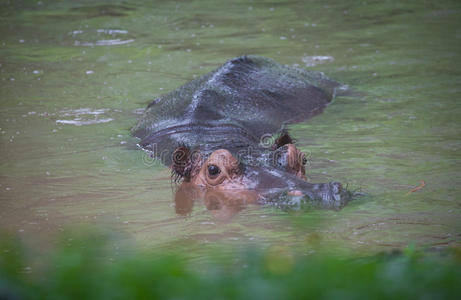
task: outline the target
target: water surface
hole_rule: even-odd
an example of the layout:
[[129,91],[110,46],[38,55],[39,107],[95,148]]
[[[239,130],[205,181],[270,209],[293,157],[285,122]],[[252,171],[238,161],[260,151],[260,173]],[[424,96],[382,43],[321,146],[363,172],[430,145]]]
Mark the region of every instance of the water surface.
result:
[[[2,229],[39,240],[52,241],[56,233],[82,224],[124,233],[141,247],[183,247],[197,250],[209,245],[282,245],[308,253],[323,245],[323,251],[349,250],[363,254],[401,248],[412,243],[419,246],[437,248],[458,244],[461,239],[460,158],[461,72],[461,5],[455,1],[426,2],[422,1],[289,1],[282,2],[252,1],[221,2],[208,1],[112,1],[96,4],[90,1],[0,1],[0,225]],[[208,205],[203,201],[176,206],[169,170],[134,147],[137,141],[128,133],[147,103],[156,97],[216,68],[230,58],[244,54],[264,55],[285,64],[321,71],[352,88],[355,95],[338,97],[322,114],[306,122],[291,126],[291,131],[301,149],[309,154],[308,179],[313,182],[340,181],[365,193],[340,211],[286,212],[274,207],[254,205]],[[425,187],[408,194],[424,180]]]

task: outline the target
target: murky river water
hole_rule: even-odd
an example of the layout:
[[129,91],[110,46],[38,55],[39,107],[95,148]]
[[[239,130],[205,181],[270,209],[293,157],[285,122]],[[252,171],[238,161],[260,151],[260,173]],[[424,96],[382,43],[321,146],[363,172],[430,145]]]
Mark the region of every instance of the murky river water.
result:
[[[403,247],[410,244],[433,247],[444,247],[461,241],[461,70],[461,5],[455,1],[288,1],[284,2],[246,1],[231,2],[199,1],[175,2],[138,0],[129,2],[107,1],[104,6],[88,1],[0,1],[0,229],[41,240],[52,240],[55,233],[81,224],[122,232],[142,247],[183,247],[197,250],[207,245],[280,244],[308,251],[321,242],[325,249],[347,249],[363,254]],[[300,148],[310,154],[308,177],[311,182],[337,180],[366,193],[340,211],[285,212],[274,207],[209,205],[203,201],[175,204],[168,168],[148,159],[135,145],[137,141],[128,133],[146,104],[157,96],[217,67],[229,59],[242,54],[255,54],[270,57],[281,63],[319,70],[352,88],[357,95],[337,98],[322,114],[307,122],[290,126]],[[426,183],[423,188],[408,194],[422,182]]]

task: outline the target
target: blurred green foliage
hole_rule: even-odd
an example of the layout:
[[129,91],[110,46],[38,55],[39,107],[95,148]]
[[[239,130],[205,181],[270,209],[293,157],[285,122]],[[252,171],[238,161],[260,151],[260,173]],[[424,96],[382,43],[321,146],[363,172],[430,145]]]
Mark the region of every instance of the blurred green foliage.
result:
[[115,249],[108,238],[97,234],[65,236],[55,249],[39,256],[36,250],[26,249],[21,243],[11,238],[2,238],[0,244],[0,299],[286,299],[410,299],[419,298],[442,299],[457,298],[461,293],[461,263],[458,249],[436,254],[430,254],[417,251],[412,247],[406,248],[403,252],[362,258],[340,258],[315,254],[304,256],[295,256],[289,248],[275,247],[263,251],[254,249],[225,258],[214,252],[198,261],[176,250],[166,253],[157,250],[147,253],[142,253],[132,250],[123,251]]

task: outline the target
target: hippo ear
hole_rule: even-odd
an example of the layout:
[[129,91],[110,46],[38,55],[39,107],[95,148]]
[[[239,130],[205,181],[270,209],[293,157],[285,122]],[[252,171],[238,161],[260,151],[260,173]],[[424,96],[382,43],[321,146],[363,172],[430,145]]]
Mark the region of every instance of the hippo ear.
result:
[[294,142],[294,141],[288,133],[287,131],[283,131],[280,135],[275,141],[273,147],[275,149],[277,149],[287,144],[293,144]]
[[175,182],[183,178],[188,182],[190,178],[191,168],[191,160],[190,149],[184,145],[176,148],[172,155],[172,167],[171,165],[172,172],[172,176]]

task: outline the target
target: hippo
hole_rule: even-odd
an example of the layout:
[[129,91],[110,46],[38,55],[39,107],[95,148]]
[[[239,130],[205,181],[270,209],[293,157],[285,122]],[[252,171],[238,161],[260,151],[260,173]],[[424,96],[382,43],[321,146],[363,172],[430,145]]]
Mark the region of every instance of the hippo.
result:
[[[338,182],[312,183],[306,181],[306,157],[296,146],[285,126],[303,121],[320,113],[332,100],[342,85],[320,73],[279,64],[268,58],[257,56],[242,56],[229,60],[217,69],[187,83],[175,90],[159,97],[150,103],[137,124],[132,129],[132,135],[140,139],[138,146],[171,168],[173,180],[180,185],[177,194],[177,204],[188,203],[187,198],[201,197],[207,199],[206,195],[212,195],[212,199],[238,200],[245,203],[299,204],[330,209],[340,209],[351,199],[351,193]],[[183,208],[188,206],[178,205]]]

